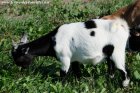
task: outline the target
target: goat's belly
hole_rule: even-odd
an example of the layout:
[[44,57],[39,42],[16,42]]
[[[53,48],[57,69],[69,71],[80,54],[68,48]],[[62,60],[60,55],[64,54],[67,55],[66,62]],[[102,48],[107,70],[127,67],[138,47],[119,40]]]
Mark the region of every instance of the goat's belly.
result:
[[82,54],[76,55],[73,56],[71,60],[72,62],[77,61],[84,64],[91,64],[95,65],[99,63],[104,59],[104,55],[99,53],[95,53],[97,54],[86,55]]

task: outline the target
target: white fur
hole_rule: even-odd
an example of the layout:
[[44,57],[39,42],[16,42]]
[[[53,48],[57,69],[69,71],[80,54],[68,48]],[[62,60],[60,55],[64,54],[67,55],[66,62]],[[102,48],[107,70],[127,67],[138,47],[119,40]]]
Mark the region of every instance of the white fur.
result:
[[127,79],[123,81],[123,86],[126,87],[129,85],[130,79],[128,77]]
[[[54,49],[55,49],[57,56],[60,60],[62,63],[62,70],[66,71],[66,73],[69,69],[70,63],[76,61],[83,63],[88,63],[97,64],[102,61],[101,60],[105,58],[105,56],[103,52],[102,51],[104,46],[111,44],[114,46],[114,50],[112,55],[111,57],[112,59],[115,63],[116,67],[126,72],[125,69],[125,49],[128,37],[129,37],[129,29],[127,24],[124,20],[120,19],[109,20],[97,19],[93,19],[97,26],[97,28],[87,29],[85,26],[84,22],[80,22],[67,24],[62,25],[58,30],[58,32],[55,37],[56,39],[56,45]],[[91,31],[93,31],[95,32],[95,36],[90,36]]]

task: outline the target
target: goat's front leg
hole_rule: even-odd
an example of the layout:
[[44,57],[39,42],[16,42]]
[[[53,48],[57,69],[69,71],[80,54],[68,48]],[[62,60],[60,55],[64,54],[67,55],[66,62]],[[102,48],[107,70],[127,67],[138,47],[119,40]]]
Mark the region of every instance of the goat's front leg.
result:
[[110,78],[114,78],[115,66],[114,62],[109,58],[107,58],[108,71]]
[[65,77],[69,69],[70,65],[70,58],[68,57],[61,57],[60,60],[62,63],[61,69],[60,72],[60,77]]
[[81,73],[80,66],[79,62],[75,61],[76,62],[72,62],[71,65],[72,71],[74,75],[78,78],[82,77],[81,76]]

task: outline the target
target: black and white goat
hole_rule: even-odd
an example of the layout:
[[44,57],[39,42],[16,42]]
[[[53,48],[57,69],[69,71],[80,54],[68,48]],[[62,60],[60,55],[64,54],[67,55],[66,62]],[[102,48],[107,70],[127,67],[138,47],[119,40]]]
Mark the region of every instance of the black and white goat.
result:
[[128,37],[129,37],[129,29],[127,24],[124,20],[120,19],[109,20],[99,19],[93,19],[86,22],[79,22],[75,23],[65,24],[57,28],[53,31],[42,37],[29,43],[27,43],[27,37],[26,35],[22,38],[20,43],[18,44],[17,44],[13,42],[13,46],[12,55],[15,62],[18,66],[25,67],[29,65],[32,61],[35,55],[36,56],[51,56],[55,57],[62,62],[61,73],[59,74],[63,75],[67,73],[72,62],[88,63],[95,64],[93,65],[100,63],[102,59],[107,59],[108,62],[113,62],[122,74],[123,80],[122,85],[124,86],[128,86],[130,80],[127,73],[125,66],[125,49]]

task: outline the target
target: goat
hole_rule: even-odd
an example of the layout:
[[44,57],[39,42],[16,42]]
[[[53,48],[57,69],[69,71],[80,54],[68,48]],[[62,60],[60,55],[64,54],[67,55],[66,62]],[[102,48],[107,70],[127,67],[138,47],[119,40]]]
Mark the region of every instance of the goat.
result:
[[103,59],[107,59],[107,61],[112,62],[113,62],[122,74],[122,78],[123,80],[122,85],[125,86],[123,87],[128,86],[130,80],[127,72],[125,66],[125,49],[127,40],[129,36],[129,29],[127,23],[122,19],[109,20],[99,19],[91,19],[91,20],[84,22],[79,22],[61,25],[61,26],[52,31],[46,35],[39,38],[29,43],[28,42],[27,37],[25,34],[21,40],[22,43],[16,44],[14,41],[13,44],[12,55],[16,65],[23,67],[27,67],[31,64],[34,57],[35,56],[51,56],[57,58],[62,64],[60,72],[60,76],[65,76],[69,69],[71,63],[77,61],[75,62],[84,63],[90,63],[94,65],[100,63]]

